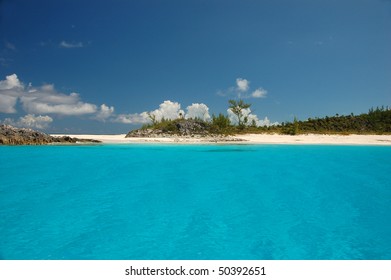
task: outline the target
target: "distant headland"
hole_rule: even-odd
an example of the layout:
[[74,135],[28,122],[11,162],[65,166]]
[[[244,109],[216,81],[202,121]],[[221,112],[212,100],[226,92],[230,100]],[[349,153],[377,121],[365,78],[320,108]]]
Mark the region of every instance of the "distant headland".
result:
[[172,120],[163,118],[158,120],[152,115],[150,115],[151,122],[138,129],[129,132],[125,137],[170,137],[174,135],[188,137],[200,137],[238,135],[249,134],[260,134],[264,133],[269,134],[293,135],[308,134],[334,134],[347,135],[351,134],[368,135],[391,135],[391,110],[387,107],[379,107],[370,109],[368,113],[357,115],[352,114],[344,115],[327,116],[323,118],[308,118],[307,120],[301,121],[294,118],[293,122],[284,122],[271,125],[259,126],[253,121],[249,120],[245,110],[251,106],[251,104],[247,104],[240,100],[238,101],[230,100],[230,109],[237,119],[234,124],[227,115],[220,114],[216,116],[212,115],[211,119],[207,121],[198,118],[192,119],[186,119],[182,117]]
[[0,145],[33,145],[56,144],[65,144],[88,143],[99,143],[102,141],[91,139],[83,139],[75,138],[67,136],[56,137],[37,131],[31,129],[23,128],[18,128],[8,125],[0,125]]

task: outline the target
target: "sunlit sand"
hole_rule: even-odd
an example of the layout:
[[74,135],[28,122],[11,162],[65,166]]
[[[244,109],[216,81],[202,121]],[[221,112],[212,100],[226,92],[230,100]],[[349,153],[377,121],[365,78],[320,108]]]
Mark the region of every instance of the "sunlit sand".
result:
[[[100,140],[102,143],[111,144],[144,143],[178,143],[191,144],[214,143],[256,144],[312,144],[345,145],[391,145],[391,135],[322,135],[314,134],[296,135],[260,134],[249,134],[233,136],[226,139],[210,137],[204,138],[171,136],[173,137],[147,138],[141,138],[135,137],[129,138],[125,138],[125,134],[113,135],[82,135],[76,134],[78,135],[68,135],[72,137]],[[53,136],[64,136],[61,134],[53,134]]]

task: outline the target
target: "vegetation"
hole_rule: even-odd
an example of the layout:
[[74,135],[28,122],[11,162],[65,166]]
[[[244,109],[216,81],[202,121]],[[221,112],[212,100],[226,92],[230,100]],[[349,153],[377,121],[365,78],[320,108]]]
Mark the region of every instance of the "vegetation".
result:
[[229,100],[229,107],[233,113],[237,116],[238,120],[238,125],[240,129],[244,129],[248,121],[247,117],[244,114],[244,110],[249,108],[251,105],[252,104],[247,104],[241,99],[237,101],[235,100]]
[[212,115],[211,128],[211,130],[218,134],[231,134],[232,127],[229,119],[228,116],[227,116],[220,113],[219,114],[218,116]]
[[368,113],[357,115],[352,114],[344,116],[336,115],[331,117],[327,116],[323,118],[310,118],[305,121],[300,121],[295,117],[293,122],[284,122],[278,125],[270,126],[257,127],[255,123],[249,123],[242,111],[248,108],[252,105],[244,103],[242,100],[237,101],[230,100],[229,104],[232,111],[238,118],[239,122],[238,125],[233,125],[227,115],[221,114],[217,115],[213,115],[210,121],[204,121],[199,119],[193,120],[186,120],[182,118],[175,120],[169,120],[163,119],[159,122],[152,118],[152,123],[143,126],[142,130],[149,129],[158,130],[164,133],[173,134],[182,134],[184,127],[193,134],[217,134],[228,135],[250,133],[273,133],[293,135],[310,133],[319,134],[391,134],[391,111],[388,107],[374,108],[370,109]]
[[391,112],[388,108],[380,107],[382,108],[371,109],[365,114],[356,115],[352,114],[345,116],[341,116],[337,114],[335,116],[329,117],[311,119],[311,118],[306,121],[299,121],[295,118],[294,123],[283,123],[280,125],[273,128],[275,132],[294,135],[297,134],[313,133],[318,134],[391,134]]
[[177,120],[173,120],[162,118],[161,121],[157,121],[152,114],[153,118],[153,120],[151,116],[152,123],[143,125],[141,129],[143,130],[150,129],[160,130],[164,133],[170,133],[168,132],[174,133],[178,132],[178,129],[176,125]]

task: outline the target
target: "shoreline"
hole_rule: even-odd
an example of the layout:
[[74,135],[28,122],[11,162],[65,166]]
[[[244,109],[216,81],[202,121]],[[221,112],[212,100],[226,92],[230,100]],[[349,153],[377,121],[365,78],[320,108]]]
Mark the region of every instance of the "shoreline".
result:
[[[67,136],[88,139],[92,139],[101,141],[101,144],[145,144],[149,143],[166,144],[205,144],[254,145],[272,144],[285,145],[368,145],[391,146],[391,135],[359,135],[355,134],[347,135],[334,135],[314,134],[290,135],[268,134],[248,134],[225,137],[183,137],[179,136],[165,137],[155,137],[147,138],[137,137],[125,138],[126,134],[110,135],[76,134],[66,135]],[[66,136],[63,134],[51,134],[51,136]]]

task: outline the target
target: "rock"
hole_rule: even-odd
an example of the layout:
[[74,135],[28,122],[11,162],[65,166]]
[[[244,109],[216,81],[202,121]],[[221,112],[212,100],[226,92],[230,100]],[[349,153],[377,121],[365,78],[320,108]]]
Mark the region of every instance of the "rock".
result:
[[181,121],[177,123],[176,122],[176,126],[180,135],[195,135],[193,134],[203,135],[207,134],[208,130],[207,124],[206,123],[194,120],[184,120],[186,121]]
[[100,141],[91,139],[84,139],[72,138],[68,136],[56,137],[40,132],[31,129],[23,128],[18,128],[8,125],[0,125],[0,145],[42,145],[56,143],[63,144],[72,143],[100,143]]
[[209,134],[209,129],[207,123],[201,121],[195,120],[191,120],[179,119],[171,122],[167,125],[161,128],[153,128],[139,129],[131,131],[125,137],[142,137],[140,138],[161,137],[181,136],[188,137],[186,136],[193,137],[197,136],[200,137],[205,136]]
[[210,132],[210,127],[208,123],[202,121],[190,119],[177,119],[179,120],[170,121],[167,125],[162,127],[162,124],[157,124],[158,128],[143,128],[131,131],[125,136],[128,138],[132,137],[143,138],[157,138],[174,137],[174,142],[186,142],[190,141],[205,142],[231,142],[244,141],[244,140],[220,134],[217,134]]

